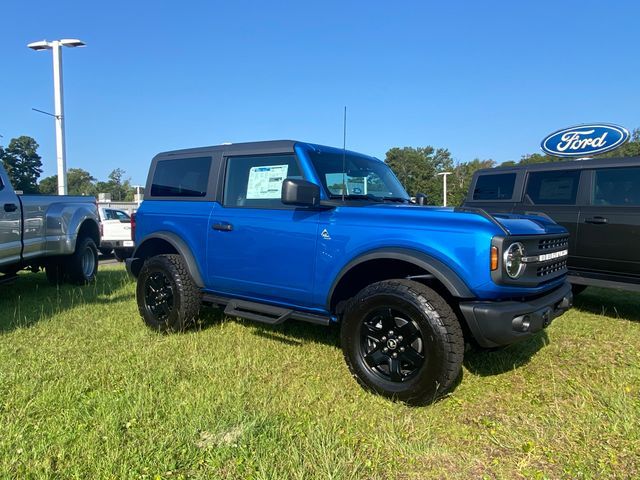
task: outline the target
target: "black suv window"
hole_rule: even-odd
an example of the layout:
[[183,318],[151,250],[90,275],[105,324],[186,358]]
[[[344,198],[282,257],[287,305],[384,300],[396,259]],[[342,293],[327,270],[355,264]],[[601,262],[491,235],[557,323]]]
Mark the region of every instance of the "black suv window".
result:
[[558,171],[536,172],[529,173],[526,191],[526,194],[533,204],[556,204],[560,205],[575,204],[580,175],[580,171],[576,170],[570,171]]
[[224,195],[224,206],[231,207],[260,208],[282,208],[286,206],[281,202],[282,183],[287,178],[302,178],[295,154],[283,154],[281,155],[266,155],[229,157],[226,172]]
[[507,173],[503,174],[491,174],[478,176],[473,195],[473,200],[510,200],[513,195],[514,185],[516,177],[516,173]]
[[618,168],[600,169],[595,171],[595,178],[593,194],[593,204],[598,205],[640,205],[640,167],[632,168]]
[[151,197],[204,197],[206,194],[209,176],[211,161],[211,157],[198,157],[196,158],[189,158],[165,160],[158,161],[156,167],[153,178],[151,189]]

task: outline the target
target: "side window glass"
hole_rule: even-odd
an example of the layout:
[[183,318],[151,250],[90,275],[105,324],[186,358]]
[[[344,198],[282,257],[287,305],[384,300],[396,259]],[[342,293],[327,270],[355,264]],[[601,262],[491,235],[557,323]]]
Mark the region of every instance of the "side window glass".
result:
[[507,173],[503,174],[491,174],[478,176],[473,195],[473,200],[509,200],[512,198],[516,176],[516,173]]
[[595,178],[592,202],[595,205],[640,205],[640,167],[632,168],[618,168],[600,169],[595,171]]
[[280,208],[284,206],[281,201],[282,182],[287,178],[302,178],[295,156],[291,154],[278,155],[244,156],[229,157],[227,163],[223,206],[232,207],[261,208]]
[[165,160],[158,161],[156,167],[153,178],[151,189],[151,197],[204,197],[206,194],[209,176],[211,161],[211,157],[199,157],[197,158],[189,158]]
[[533,172],[528,175],[526,194],[533,204],[539,205],[550,204],[564,205],[569,204],[575,204],[577,194],[580,175],[580,171],[575,170],[571,171],[559,171]]

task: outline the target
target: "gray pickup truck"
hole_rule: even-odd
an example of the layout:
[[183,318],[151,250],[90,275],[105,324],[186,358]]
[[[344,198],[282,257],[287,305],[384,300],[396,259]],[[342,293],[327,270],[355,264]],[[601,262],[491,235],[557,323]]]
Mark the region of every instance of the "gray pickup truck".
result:
[[21,195],[15,192],[3,167],[0,164],[0,284],[14,280],[18,271],[24,269],[35,271],[45,269],[48,280],[56,284],[67,281],[76,284],[85,284],[94,280],[98,266],[98,257],[97,250],[100,240],[100,225],[95,197],[73,196]]

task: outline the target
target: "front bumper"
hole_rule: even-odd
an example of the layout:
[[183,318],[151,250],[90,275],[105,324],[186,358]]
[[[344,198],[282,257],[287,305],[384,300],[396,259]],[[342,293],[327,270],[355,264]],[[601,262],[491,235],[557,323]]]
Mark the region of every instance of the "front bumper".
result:
[[520,341],[547,327],[555,318],[561,315],[572,306],[573,297],[570,282],[565,282],[559,287],[544,296],[532,300],[495,302],[480,301],[464,302],[460,304],[460,308],[475,339],[483,347],[493,347],[506,345]]

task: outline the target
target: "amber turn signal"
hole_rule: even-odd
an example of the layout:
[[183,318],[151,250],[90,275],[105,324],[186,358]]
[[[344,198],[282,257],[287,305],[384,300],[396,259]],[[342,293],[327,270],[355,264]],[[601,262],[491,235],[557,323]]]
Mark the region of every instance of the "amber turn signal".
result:
[[494,246],[491,247],[490,260],[490,265],[491,271],[493,271],[497,270],[498,266],[498,248]]

